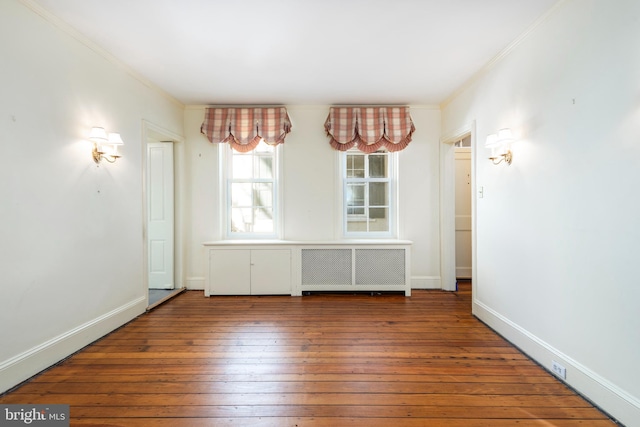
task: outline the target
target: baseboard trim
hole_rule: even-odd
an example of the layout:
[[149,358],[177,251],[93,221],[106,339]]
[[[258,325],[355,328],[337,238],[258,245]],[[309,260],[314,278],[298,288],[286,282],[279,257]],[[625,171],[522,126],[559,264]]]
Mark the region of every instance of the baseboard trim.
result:
[[551,366],[553,359],[561,364],[567,369],[567,376],[566,381],[558,378],[610,416],[625,425],[633,425],[640,417],[640,400],[625,391],[572,358],[558,350],[520,326],[511,321],[481,302],[474,300],[473,305],[473,314],[498,333],[551,373]]
[[471,278],[472,276],[472,268],[470,267],[456,267],[456,277],[459,278]]
[[68,331],[43,343],[0,363],[0,393],[3,393],[67,357],[145,312],[146,306],[146,297],[142,296],[95,319]]
[[188,277],[185,281],[186,289],[191,290],[204,290],[205,288],[205,277]]
[[440,276],[414,276],[410,278],[411,284],[411,289],[442,289],[441,278]]

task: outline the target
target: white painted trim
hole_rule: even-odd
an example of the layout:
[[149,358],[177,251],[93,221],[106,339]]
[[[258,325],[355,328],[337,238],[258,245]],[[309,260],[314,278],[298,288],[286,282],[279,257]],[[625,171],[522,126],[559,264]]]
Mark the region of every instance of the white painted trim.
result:
[[598,402],[598,406],[604,411],[617,414],[618,421],[630,426],[635,424],[640,418],[640,401],[629,393],[618,387],[580,363],[547,343],[486,305],[474,298],[473,303],[473,314],[543,367],[551,372],[551,364],[554,359],[562,364],[567,370],[566,383],[592,402]]
[[411,289],[442,289],[442,282],[440,276],[412,276],[410,279]]
[[472,219],[471,217],[472,227],[471,233],[472,239],[472,261],[471,270],[472,284],[472,296],[477,295],[477,229],[478,231],[477,220],[478,216],[477,211],[478,196],[477,177],[477,161],[478,157],[477,132],[476,121],[473,120],[470,127],[471,135],[471,190],[472,198],[471,203]]
[[101,316],[42,343],[1,363],[0,368],[0,393],[5,391],[26,380],[67,357],[145,312],[147,304],[147,296],[142,296]]
[[[307,105],[289,104],[262,104],[259,106],[266,107],[270,106],[277,107],[283,107],[301,110],[316,110],[319,108],[327,108],[327,114],[329,114],[329,108],[333,106],[338,106],[340,105],[328,104],[311,104]],[[188,104],[184,106],[185,110],[202,110],[214,106],[217,108],[224,108],[237,107],[237,104]],[[435,110],[439,111],[441,109],[440,105],[432,104],[407,104],[411,109],[430,110]],[[387,106],[390,104],[380,104],[380,106]],[[375,106],[375,104],[367,104],[367,106]]]
[[472,268],[473,267],[470,266],[466,267],[456,267],[456,277],[459,278],[471,278],[472,276]]
[[283,144],[278,144],[275,148],[275,156],[277,179],[276,186],[276,195],[275,200],[277,212],[276,235],[280,240],[284,237],[285,219],[284,199],[285,189],[284,169],[285,159],[285,152],[283,148]]
[[448,142],[439,143],[440,149],[440,273],[442,281],[442,290],[454,291],[456,287],[455,266],[455,182],[454,145]]
[[186,289],[191,290],[204,290],[205,288],[205,277],[187,277],[185,281],[186,287]]
[[342,167],[343,159],[342,152],[338,150],[334,150],[334,160],[333,164],[334,170],[333,176],[334,184],[334,193],[338,199],[334,199],[334,219],[333,223],[334,233],[334,240],[338,241],[344,238],[345,232],[345,227],[343,218],[344,200],[344,193],[343,182]]
[[[440,142],[446,144],[451,145],[460,140],[471,133],[472,125],[467,125],[445,135],[441,136]],[[470,148],[469,146],[464,148]]]

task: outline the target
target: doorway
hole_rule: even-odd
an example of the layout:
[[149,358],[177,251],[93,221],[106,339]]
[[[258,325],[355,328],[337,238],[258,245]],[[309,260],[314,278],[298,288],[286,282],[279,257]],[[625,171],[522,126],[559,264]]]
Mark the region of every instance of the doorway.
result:
[[[475,276],[476,263],[475,244],[475,196],[475,154],[473,149],[475,137],[475,121],[440,140],[440,179],[441,209],[440,214],[441,220],[440,227],[441,282],[443,291],[457,291],[458,276],[470,276],[472,280]],[[464,197],[469,203],[465,208],[470,207],[470,212],[458,210],[460,217],[456,218],[456,183],[462,182],[465,191],[469,191],[469,198]],[[470,257],[470,261],[461,257],[457,259],[457,246],[466,247],[465,257]],[[458,169],[456,163],[463,163],[465,167]],[[456,245],[456,239],[464,241],[460,244]],[[470,255],[468,245],[469,239],[471,244]],[[457,173],[462,176],[457,179]],[[461,157],[466,159],[457,161]]]
[[456,280],[467,280],[472,278],[472,204],[471,181],[471,136],[468,135],[454,143],[455,175],[455,258]]
[[145,208],[145,259],[146,263],[144,283],[148,297],[148,310],[157,306],[186,289],[180,285],[182,259],[180,249],[179,230],[177,218],[179,211],[178,194],[177,190],[180,180],[176,179],[177,161],[181,138],[145,121],[144,126],[145,144],[144,148]]

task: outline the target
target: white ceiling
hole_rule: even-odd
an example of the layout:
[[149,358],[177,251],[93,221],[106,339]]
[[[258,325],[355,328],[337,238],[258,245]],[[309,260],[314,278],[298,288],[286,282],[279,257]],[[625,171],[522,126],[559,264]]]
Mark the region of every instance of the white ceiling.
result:
[[559,0],[32,0],[140,74],[185,104],[309,104],[439,104],[520,35]]

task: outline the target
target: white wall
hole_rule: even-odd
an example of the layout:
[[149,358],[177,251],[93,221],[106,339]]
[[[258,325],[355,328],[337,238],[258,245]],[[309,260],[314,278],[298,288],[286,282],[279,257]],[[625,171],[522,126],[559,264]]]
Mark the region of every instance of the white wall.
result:
[[[111,62],[54,23],[15,0],[0,1],[0,136],[2,151],[0,158],[0,268],[2,275],[0,291],[0,393],[45,368],[142,312],[146,306],[143,252],[142,152],[141,135],[143,119],[162,126],[178,134],[182,133],[183,107],[130,75],[124,68]],[[103,126],[109,130],[120,132],[124,141],[123,157],[114,164],[95,165],[86,136],[92,126]]]
[[[561,3],[557,9],[516,47],[443,107],[443,133],[452,132],[475,121],[477,127],[476,186],[484,188],[484,198],[477,200],[477,274],[474,285],[474,312],[549,369],[554,358],[566,366],[568,382],[628,426],[640,426],[640,319],[638,307],[640,292],[637,277],[638,248],[640,243],[640,201],[637,188],[640,181],[640,3],[636,0],[569,0]],[[513,165],[494,166],[485,158],[490,154],[481,145],[487,135],[503,127],[512,127],[521,139],[513,145]]]
[[[324,128],[330,106],[286,106],[293,126],[283,147],[283,173],[284,185],[282,199],[284,210],[284,240],[332,240],[340,238],[340,221],[337,202],[339,167],[337,152],[330,147]],[[411,113],[416,128],[411,145],[399,154],[399,205],[400,227],[399,238],[412,240],[412,285],[418,287],[440,287],[439,224],[439,153],[440,113],[438,108],[417,106],[411,106]],[[189,192],[187,203],[190,221],[186,235],[187,283],[191,289],[201,289],[204,285],[205,263],[202,242],[222,239],[223,235],[218,215],[219,202],[218,189],[218,146],[210,143],[200,132],[205,108],[200,105],[185,109],[186,166]]]

